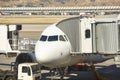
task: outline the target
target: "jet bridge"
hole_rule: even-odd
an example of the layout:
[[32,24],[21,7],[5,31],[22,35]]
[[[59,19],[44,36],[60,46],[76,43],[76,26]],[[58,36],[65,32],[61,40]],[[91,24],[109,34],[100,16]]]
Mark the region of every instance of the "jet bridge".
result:
[[77,17],[73,17],[73,18],[66,19],[61,21],[57,24],[57,27],[61,29],[68,37],[71,43],[72,47],[72,52],[85,53],[92,53],[109,54],[114,54],[119,53],[120,49],[120,24],[118,19],[109,18],[105,19],[86,18]]

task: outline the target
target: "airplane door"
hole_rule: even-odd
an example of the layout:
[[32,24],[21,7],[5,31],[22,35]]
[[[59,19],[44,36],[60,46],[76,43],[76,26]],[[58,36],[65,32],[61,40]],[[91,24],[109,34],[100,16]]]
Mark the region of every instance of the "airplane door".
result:
[[90,20],[82,20],[81,22],[80,33],[81,43],[80,41],[81,45],[81,50],[80,48],[81,52],[82,53],[92,53],[92,36],[91,25]]

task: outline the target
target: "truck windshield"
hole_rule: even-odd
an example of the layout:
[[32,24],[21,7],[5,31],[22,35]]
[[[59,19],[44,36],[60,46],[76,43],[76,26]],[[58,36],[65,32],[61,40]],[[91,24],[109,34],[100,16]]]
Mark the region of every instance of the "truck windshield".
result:
[[31,66],[33,74],[40,72],[40,66],[38,65],[35,65]]

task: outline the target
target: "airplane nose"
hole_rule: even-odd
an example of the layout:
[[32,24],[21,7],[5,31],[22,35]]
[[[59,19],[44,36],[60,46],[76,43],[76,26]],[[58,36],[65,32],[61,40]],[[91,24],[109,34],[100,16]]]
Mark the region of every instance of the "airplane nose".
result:
[[36,61],[42,65],[49,67],[59,66],[67,63],[70,61],[69,55],[70,54],[63,51],[65,50],[63,47],[62,49],[60,45],[59,47],[60,44],[56,42],[52,43],[54,42],[47,42],[49,43],[45,42],[47,43],[43,42],[41,42],[37,44],[35,48],[35,53]]
[[50,49],[46,50],[43,49],[39,51],[36,51],[36,58],[39,63],[44,64],[50,64],[54,62],[57,58],[57,55],[59,54],[55,54],[55,57],[54,55],[53,57],[54,53],[58,53],[53,51],[54,50],[48,50]]
[[46,64],[50,62],[49,56],[47,54],[49,53],[45,52],[41,53],[43,52],[39,53],[40,54],[37,59],[38,59],[39,62],[43,64]]

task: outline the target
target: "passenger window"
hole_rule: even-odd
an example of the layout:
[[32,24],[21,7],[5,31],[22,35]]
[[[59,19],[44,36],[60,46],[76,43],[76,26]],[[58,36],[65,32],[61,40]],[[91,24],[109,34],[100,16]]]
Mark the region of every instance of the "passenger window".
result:
[[60,35],[59,38],[60,41],[66,41],[62,35]]
[[58,41],[58,36],[57,35],[55,36],[49,36],[48,41]]
[[85,36],[86,38],[90,38],[90,29],[87,29],[85,32]]
[[40,39],[40,41],[46,41],[47,40],[47,36],[42,35]]

